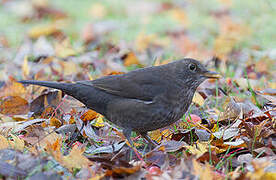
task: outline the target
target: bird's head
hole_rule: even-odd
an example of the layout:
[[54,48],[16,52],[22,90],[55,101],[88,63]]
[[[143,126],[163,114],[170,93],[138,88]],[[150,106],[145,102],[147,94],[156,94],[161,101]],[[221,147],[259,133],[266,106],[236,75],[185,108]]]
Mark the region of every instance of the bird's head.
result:
[[187,58],[175,62],[175,68],[177,75],[178,78],[182,80],[185,84],[186,85],[191,88],[195,88],[195,89],[205,80],[209,78],[217,79],[221,77],[220,76],[218,73],[207,70],[199,61],[193,59]]

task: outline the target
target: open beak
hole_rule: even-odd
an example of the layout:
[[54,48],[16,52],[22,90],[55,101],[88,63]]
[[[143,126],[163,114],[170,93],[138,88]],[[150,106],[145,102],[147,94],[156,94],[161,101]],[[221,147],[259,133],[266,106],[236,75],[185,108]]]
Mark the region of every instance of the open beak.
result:
[[209,71],[206,72],[202,75],[206,77],[207,78],[218,79],[222,76],[219,74],[220,73]]

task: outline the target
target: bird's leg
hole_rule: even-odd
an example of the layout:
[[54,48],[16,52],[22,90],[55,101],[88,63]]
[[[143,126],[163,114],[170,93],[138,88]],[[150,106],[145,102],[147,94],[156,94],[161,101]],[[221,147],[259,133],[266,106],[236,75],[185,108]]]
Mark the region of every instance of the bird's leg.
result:
[[131,130],[129,129],[123,129],[123,133],[127,140],[131,146],[132,147],[134,147],[134,144],[132,140],[131,139]]
[[140,152],[139,154],[139,152],[135,147],[133,141],[131,139],[131,130],[129,129],[123,129],[123,133],[130,145],[130,146],[138,158],[138,159],[144,163],[143,157],[142,159]]
[[151,144],[155,147],[159,145],[158,143],[157,143],[148,136],[147,132],[140,132],[141,136],[144,138]]

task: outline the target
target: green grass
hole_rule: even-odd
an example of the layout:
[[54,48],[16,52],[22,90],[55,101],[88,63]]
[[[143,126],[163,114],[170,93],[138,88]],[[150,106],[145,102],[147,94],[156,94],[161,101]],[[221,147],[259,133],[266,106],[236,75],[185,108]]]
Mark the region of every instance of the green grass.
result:
[[[74,40],[79,40],[79,35],[81,31],[86,24],[93,23],[104,20],[111,20],[119,24],[119,28],[113,31],[108,37],[112,42],[117,43],[121,40],[129,42],[133,42],[141,32],[148,34],[157,34],[161,37],[167,32],[175,29],[181,25],[169,15],[167,11],[147,15],[146,20],[142,13],[128,15],[127,10],[128,6],[134,6],[136,1],[116,0],[88,1],[61,0],[57,1],[50,1],[53,7],[60,9],[67,13],[71,24],[63,30],[66,34],[75,38]],[[258,0],[254,1],[248,0],[234,0],[230,9],[230,14],[233,19],[249,27],[252,33],[249,38],[241,42],[243,48],[257,45],[264,49],[268,49],[276,46],[276,42],[270,40],[276,39],[276,35],[275,31],[276,27],[276,4],[274,0]],[[205,47],[211,49],[217,34],[219,33],[219,28],[215,18],[211,14],[211,12],[223,10],[226,6],[218,2],[217,0],[205,1],[196,0],[196,1],[184,3],[179,5],[187,15],[189,22],[187,29],[191,35],[195,37]],[[7,36],[12,47],[19,46],[25,36],[26,32],[36,24],[41,23],[46,23],[50,20],[46,18],[27,23],[22,23],[17,15],[0,6],[0,34]],[[94,18],[89,12],[93,4],[101,4],[106,10],[106,15],[101,19]],[[168,0],[160,1],[147,1],[150,2],[172,2]]]

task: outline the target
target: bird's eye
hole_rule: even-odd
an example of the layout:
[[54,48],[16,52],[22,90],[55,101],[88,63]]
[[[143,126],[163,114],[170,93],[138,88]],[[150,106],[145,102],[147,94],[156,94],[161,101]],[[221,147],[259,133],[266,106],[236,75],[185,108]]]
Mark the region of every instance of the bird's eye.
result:
[[195,71],[196,69],[196,65],[192,63],[193,64],[189,64],[189,66],[188,66],[191,71]]

